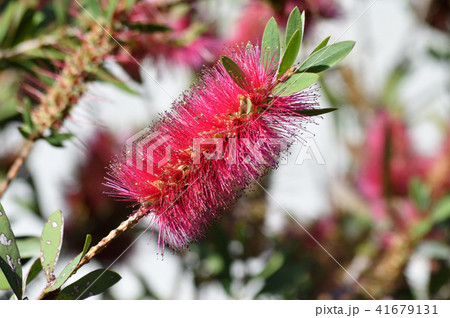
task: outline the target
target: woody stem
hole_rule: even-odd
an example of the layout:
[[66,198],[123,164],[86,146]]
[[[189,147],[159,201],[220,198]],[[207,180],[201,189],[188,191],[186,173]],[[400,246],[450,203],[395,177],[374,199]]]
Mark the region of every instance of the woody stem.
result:
[[138,223],[146,214],[145,211],[145,206],[143,205],[137,212],[132,215],[126,220],[121,223],[117,228],[111,231],[108,235],[98,242],[95,246],[91,247],[84,257],[83,257],[73,273],[73,274],[81,267],[86,264],[90,262],[90,260],[98,254],[105,248],[115,239],[117,238],[131,227]]
[[19,153],[19,154],[15,159],[12,165],[9,169],[7,173],[6,179],[3,181],[0,187],[0,198],[1,198],[7,189],[10,184],[17,176],[21,166],[22,166],[25,160],[29,154],[34,144],[34,140],[30,140],[26,141]]
[[[111,231],[108,235],[98,242],[95,246],[91,247],[72,272],[69,277],[75,274],[80,268],[88,263],[114,240],[118,238],[122,234],[130,228],[137,224],[146,214],[147,207],[148,205],[143,204],[140,209],[121,223],[118,227]],[[37,300],[48,299],[55,299],[58,294],[60,290],[58,289],[47,294],[45,290],[38,296]]]

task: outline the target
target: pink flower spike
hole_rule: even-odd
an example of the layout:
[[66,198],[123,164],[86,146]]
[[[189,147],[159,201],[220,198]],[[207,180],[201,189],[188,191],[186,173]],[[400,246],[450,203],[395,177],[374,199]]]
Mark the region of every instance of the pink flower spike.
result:
[[151,127],[129,139],[124,154],[110,165],[107,185],[113,189],[112,194],[121,199],[130,201],[145,208],[152,221],[159,229],[158,243],[163,252],[166,242],[174,249],[180,249],[201,237],[204,229],[235,201],[252,182],[259,179],[271,169],[276,168],[280,157],[299,136],[304,129],[304,124],[312,120],[295,111],[317,108],[316,89],[310,88],[288,96],[279,97],[273,94],[278,83],[277,74],[278,64],[264,70],[259,47],[251,45],[234,49],[228,55],[242,70],[242,82],[238,86],[221,63],[205,70],[199,80],[173,104],[173,108]]

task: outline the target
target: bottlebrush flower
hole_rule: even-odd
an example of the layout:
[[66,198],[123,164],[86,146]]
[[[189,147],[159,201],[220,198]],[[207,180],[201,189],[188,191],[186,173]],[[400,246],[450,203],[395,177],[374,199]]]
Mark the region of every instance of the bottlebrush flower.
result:
[[[314,74],[295,74],[296,68],[291,66],[300,47],[303,16],[296,9],[292,15],[292,21],[300,22],[294,29],[291,21],[287,41],[289,44],[280,60],[278,29],[274,20],[269,21],[263,40],[261,49],[257,46],[237,47],[229,51],[230,57],[222,57],[222,62],[204,71],[198,81],[174,103],[173,108],[149,129],[131,139],[124,155],[110,165],[107,185],[112,188],[114,195],[125,200],[131,200],[149,215],[159,228],[158,244],[164,249],[165,242],[177,249],[187,246],[190,241],[198,239],[205,228],[233,203],[252,182],[259,179],[271,169],[276,168],[280,157],[298,137],[305,128],[305,124],[313,120],[306,117],[328,111],[318,110],[316,89],[308,87],[319,77]],[[317,52],[322,58],[319,65],[314,65],[318,55],[313,55],[296,70],[301,71],[317,69],[326,65],[326,58],[338,47],[346,47],[338,53],[339,59],[331,61],[329,67],[349,53],[354,42],[342,42],[325,48]],[[297,85],[303,81],[303,87]]]

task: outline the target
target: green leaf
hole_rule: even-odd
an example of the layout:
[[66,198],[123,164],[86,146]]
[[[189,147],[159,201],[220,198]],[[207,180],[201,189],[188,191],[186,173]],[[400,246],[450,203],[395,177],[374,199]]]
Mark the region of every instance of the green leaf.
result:
[[24,58],[39,58],[53,60],[64,60],[64,58],[68,55],[63,52],[59,50],[54,47],[41,47],[29,50],[25,53],[26,57]]
[[439,49],[431,47],[429,47],[428,50],[427,49],[429,55],[433,58],[439,61],[444,61],[442,62],[449,61],[450,59],[450,50],[444,49],[446,48]]
[[16,238],[17,245],[19,249],[20,253],[22,259],[37,257],[39,257],[40,251],[40,238],[38,237],[34,237],[30,236],[28,237],[20,237]]
[[320,109],[310,109],[294,111],[297,113],[306,116],[316,116],[331,112],[337,110],[337,108],[324,108]]
[[19,130],[23,136],[27,139],[29,138],[30,134],[33,134],[36,130],[36,128],[33,122],[32,123],[31,108],[30,101],[27,99],[25,99],[23,104],[22,111],[22,115],[24,124],[20,127],[19,126]]
[[104,82],[109,83],[115,86],[123,91],[133,95],[139,95],[139,93],[132,89],[124,82],[117,78],[105,68],[101,68],[99,69],[98,69],[95,75],[97,80]]
[[295,7],[291,12],[288,19],[286,28],[285,43],[289,43],[292,37],[297,30],[302,34],[303,34],[303,30],[304,22],[302,21],[302,17],[298,8],[299,7]]
[[439,201],[436,206],[433,210],[431,214],[432,220],[436,223],[438,223],[446,221],[450,218],[450,196],[446,196],[446,197]]
[[237,85],[243,89],[245,89],[245,76],[243,72],[240,68],[233,60],[226,56],[222,55],[221,57],[221,61],[225,69],[230,76]]
[[6,277],[3,272],[4,271],[0,271],[0,290],[10,290],[11,288]]
[[165,32],[167,32],[173,30],[169,27],[164,25],[147,23],[125,23],[125,24],[128,28],[132,30],[136,30],[144,33]]
[[7,32],[5,37],[4,37],[2,45],[5,47],[11,47],[20,43],[19,37],[23,35],[22,30],[23,23],[28,23],[27,19],[24,19],[24,16],[27,10],[27,4],[21,1],[10,1],[11,5],[14,5],[11,19],[7,26]]
[[339,42],[325,47],[310,55],[305,61],[299,68],[297,72],[307,72],[318,73],[324,71],[328,69],[343,59],[351,51],[355,44],[355,41],[345,41],[343,42]]
[[285,261],[283,254],[279,252],[275,252],[270,258],[267,263],[265,267],[258,275],[258,276],[263,278],[266,279],[271,276],[281,268]]
[[49,287],[45,289],[46,293],[60,288],[67,280],[72,274],[76,267],[87,252],[90,246],[92,239],[91,235],[87,235],[84,246],[82,252],[78,255],[68,264],[65,267],[60,274],[55,280]]
[[100,5],[100,1],[96,0],[86,0],[86,11],[88,11],[93,17],[98,18],[102,17],[103,15],[103,13]]
[[15,237],[11,229],[10,223],[1,204],[0,205],[0,267],[13,291],[19,300],[22,298],[22,269],[20,256]]
[[63,300],[79,300],[87,298],[101,293],[112,286],[116,283],[121,279],[120,275],[113,271],[109,270],[100,269],[92,272],[88,274],[72,284],[63,289],[59,294],[56,299]]
[[2,46],[2,42],[3,42],[8,32],[9,26],[10,25],[12,20],[13,20],[16,3],[12,2],[9,2],[6,8],[7,9],[2,9],[4,10],[0,17],[0,47]]
[[50,144],[56,147],[62,147],[63,145],[63,141],[67,140],[73,137],[75,135],[71,133],[53,133],[53,134],[45,138]]
[[41,255],[40,257],[43,270],[47,280],[47,282],[51,282],[55,279],[53,274],[60,252],[62,243],[63,233],[63,218],[60,210],[57,210],[49,217],[46,223],[42,232],[41,239]]
[[413,235],[414,239],[420,239],[422,238],[430,232],[433,227],[433,221],[429,218],[425,218],[427,219],[422,220],[411,228],[411,234]]
[[64,25],[62,24],[66,23],[68,12],[70,1],[71,0],[53,0],[52,2],[53,7],[53,11],[55,12],[56,19],[59,25]]
[[294,63],[299,51],[301,38],[300,32],[297,30],[292,37],[287,46],[282,59],[280,65],[278,73],[278,77],[281,77]]
[[125,4],[126,10],[128,10],[133,6],[136,1],[137,0],[126,0],[126,6]]
[[28,285],[33,279],[37,277],[37,276],[42,270],[42,266],[40,261],[40,257],[33,262],[33,263],[26,277],[26,285]]
[[307,88],[319,79],[319,75],[312,73],[302,73],[300,74],[296,74],[292,75],[289,79],[284,82],[279,84],[274,92],[275,95],[280,96],[288,96],[299,92]]
[[399,97],[400,93],[400,89],[410,71],[409,64],[404,62],[396,66],[389,76],[387,80],[384,85],[382,93],[382,101],[385,106],[392,107],[399,106],[401,102],[400,103]]
[[116,9],[117,8],[118,0],[110,0],[107,8],[106,15],[106,21],[111,24],[113,16]]
[[431,199],[430,194],[431,196],[430,190],[420,179],[416,178],[415,178],[410,182],[409,187],[409,193],[410,197],[414,200],[417,206],[420,210],[423,210],[427,208],[429,204]]
[[262,38],[261,49],[261,53],[263,65],[267,71],[271,66],[277,65],[280,58],[280,40],[278,28],[277,24],[274,18],[272,17],[267,24]]
[[311,55],[318,51],[319,50],[327,46],[328,42],[329,42],[330,36],[329,36],[323,40],[312,52]]

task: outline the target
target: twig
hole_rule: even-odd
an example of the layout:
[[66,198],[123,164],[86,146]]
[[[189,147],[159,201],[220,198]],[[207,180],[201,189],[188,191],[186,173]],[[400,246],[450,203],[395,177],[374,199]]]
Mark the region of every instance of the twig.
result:
[[81,267],[86,264],[90,262],[90,260],[98,254],[105,248],[115,239],[117,238],[123,233],[131,227],[138,223],[146,214],[146,210],[147,210],[144,204],[139,210],[132,215],[126,220],[121,223],[117,228],[113,230],[97,244],[89,249],[89,250],[77,266],[75,270],[72,274],[74,274]]
[[[139,210],[133,214],[126,220],[121,223],[117,228],[111,231],[108,235],[98,242],[95,246],[91,247],[84,257],[83,257],[69,277],[73,275],[83,266],[90,262],[92,258],[98,254],[109,245],[112,241],[116,239],[127,230],[135,225],[145,216],[148,205],[143,204]],[[55,299],[60,291],[59,289],[48,293],[46,293],[44,289],[36,300],[51,299]]]
[[23,146],[11,167],[9,169],[7,173],[6,179],[3,182],[0,187],[0,198],[1,198],[10,184],[16,177],[17,176],[21,166],[22,166],[25,160],[29,154],[33,146],[35,141],[33,140],[27,140]]
[[37,39],[33,39],[26,41],[22,42],[16,46],[10,49],[0,51],[0,59],[7,59],[12,58],[18,55],[24,54],[34,49],[37,49],[42,47],[56,44],[58,40],[58,37],[51,35],[47,35]]

